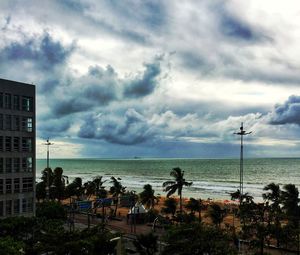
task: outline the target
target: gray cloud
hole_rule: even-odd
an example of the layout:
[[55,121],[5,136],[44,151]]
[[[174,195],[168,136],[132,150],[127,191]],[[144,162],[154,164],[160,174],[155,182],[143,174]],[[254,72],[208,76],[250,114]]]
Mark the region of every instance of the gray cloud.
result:
[[125,81],[124,94],[125,97],[133,98],[137,98],[145,96],[151,94],[158,85],[158,81],[157,78],[161,72],[160,64],[157,60],[156,62],[149,64],[145,64],[145,68],[146,68],[142,76],[129,81]]
[[220,5],[224,7],[223,8],[219,8],[220,19],[219,20],[219,28],[221,33],[225,36],[233,39],[234,40],[241,40],[245,42],[248,41],[249,43],[253,42],[258,43],[267,41],[271,41],[271,40],[270,36],[268,36],[263,32],[261,30],[258,26],[251,25],[246,21],[241,19],[237,17],[232,13],[229,12],[228,8],[227,8],[222,5]]
[[78,136],[82,138],[92,138],[101,139],[111,143],[126,145],[130,145],[137,144],[144,142],[149,139],[153,135],[151,129],[148,124],[146,119],[139,113],[133,109],[128,109],[125,113],[123,118],[113,118],[107,115],[100,115],[92,117],[89,116],[81,127]]
[[38,137],[45,139],[49,137],[62,137],[67,135],[67,132],[69,128],[70,128],[72,124],[72,120],[69,118],[61,118],[59,119],[50,119],[42,121],[38,121],[37,125],[38,133]]
[[274,110],[271,115],[271,118],[270,123],[274,125],[291,124],[295,124],[300,125],[300,96],[293,95],[289,97],[287,101],[286,101],[282,104],[278,104],[276,105]]
[[1,50],[1,60],[4,61],[16,62],[23,61],[31,61],[35,63],[35,67],[44,71],[48,71],[54,67],[59,64],[64,64],[66,60],[70,55],[74,48],[74,46],[65,47],[59,42],[54,40],[48,33],[44,33],[43,35],[38,38],[28,38],[22,42],[12,42],[7,46]]

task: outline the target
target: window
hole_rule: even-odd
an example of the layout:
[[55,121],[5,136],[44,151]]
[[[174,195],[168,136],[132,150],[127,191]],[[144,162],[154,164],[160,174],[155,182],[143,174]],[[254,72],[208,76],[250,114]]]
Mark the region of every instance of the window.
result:
[[8,178],[10,179],[6,179],[6,194],[11,193],[12,193],[12,179]]
[[12,119],[12,129],[16,131],[19,131],[20,129],[20,117],[18,116],[13,116]]
[[3,143],[3,136],[0,136],[0,151],[3,151],[4,150]]
[[11,94],[5,93],[4,98],[4,108],[11,109]]
[[6,203],[6,216],[13,214],[12,213],[12,200],[7,200]]
[[3,173],[4,173],[4,162],[3,158],[0,158],[0,174]]
[[20,149],[20,138],[18,137],[14,137],[13,140],[13,151],[18,152]]
[[27,203],[27,211],[29,212],[33,212],[33,198],[28,198]]
[[27,158],[22,158],[22,171],[25,172],[32,172],[32,157],[25,157]]
[[14,199],[14,214],[19,214],[20,212],[20,199],[16,199],[15,201]]
[[0,108],[3,108],[3,93],[0,93]]
[[23,198],[22,201],[22,212],[25,213],[27,212],[27,202],[25,198]]
[[4,205],[4,201],[0,201],[0,217],[5,215],[3,213]]
[[33,110],[33,98],[31,97],[24,97],[26,96],[22,97],[22,110],[24,111],[28,111],[28,112]]
[[33,119],[30,117],[23,117],[22,120],[22,131],[31,132],[33,131]]
[[32,152],[32,138],[22,138],[22,151],[25,152]]
[[29,192],[33,191],[33,178],[31,177],[27,178],[23,178],[22,183],[23,181],[23,187],[22,191],[25,192]]
[[12,119],[11,115],[5,115],[5,130],[11,130],[12,128],[12,124],[11,121],[12,123]]
[[12,143],[11,145],[12,141],[12,137],[5,137],[5,151],[12,151]]
[[16,172],[20,172],[20,159],[18,158],[13,158],[13,171]]
[[0,130],[3,130],[3,114],[0,114]]
[[14,95],[13,98],[13,109],[15,110],[19,110],[20,108],[20,97],[18,95]]
[[20,191],[20,179],[19,178],[15,178],[14,181],[14,193],[19,193]]
[[3,194],[4,188],[4,180],[2,179],[0,179],[0,194]]
[[6,158],[5,161],[5,167],[6,173],[11,173],[12,171],[12,158]]

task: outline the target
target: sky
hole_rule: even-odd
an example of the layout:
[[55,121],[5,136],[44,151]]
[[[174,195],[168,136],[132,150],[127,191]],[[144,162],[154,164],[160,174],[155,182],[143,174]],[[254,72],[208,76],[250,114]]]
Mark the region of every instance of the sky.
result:
[[25,1],[11,0],[1,0],[0,8],[0,77],[36,85],[37,131],[37,158],[45,158],[44,140],[48,138],[54,143],[50,153],[52,157],[67,158],[85,157],[104,158],[161,157],[208,158],[239,158],[239,137],[234,135],[243,121],[245,130],[254,132],[245,138],[245,157],[300,157],[300,145],[300,3],[296,0],[274,1],[262,0],[182,0],[178,1],[170,0],[29,0]]

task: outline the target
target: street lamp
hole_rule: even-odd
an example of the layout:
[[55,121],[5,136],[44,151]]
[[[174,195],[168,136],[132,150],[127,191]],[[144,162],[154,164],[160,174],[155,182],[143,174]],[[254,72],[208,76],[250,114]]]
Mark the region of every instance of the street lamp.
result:
[[49,193],[50,187],[49,188],[50,184],[50,178],[49,174],[50,176],[49,165],[49,146],[53,145],[54,144],[50,142],[49,139],[49,138],[46,141],[46,143],[42,144],[47,146],[47,177],[46,192],[46,197],[47,201],[49,201],[49,197],[50,197]]
[[240,151],[240,202],[241,204],[243,193],[243,136],[247,135],[252,133],[252,131],[250,132],[246,132],[243,128],[243,121],[241,124],[240,131],[233,134],[240,135],[241,146]]

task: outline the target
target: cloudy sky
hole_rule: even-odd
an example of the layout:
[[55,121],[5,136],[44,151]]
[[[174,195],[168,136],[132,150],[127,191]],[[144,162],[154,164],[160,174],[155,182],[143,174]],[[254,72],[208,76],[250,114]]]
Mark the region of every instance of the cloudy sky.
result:
[[49,137],[55,144],[51,152],[53,157],[195,157],[214,158],[239,156],[238,137],[233,134],[243,121],[246,129],[253,132],[246,140],[246,153],[248,157],[283,156],[300,156],[300,4],[298,0],[273,1],[249,0],[179,0],[121,0],[29,0],[25,1],[1,0],[0,8],[0,77],[35,84],[37,89],[37,157],[45,157],[43,140]]

